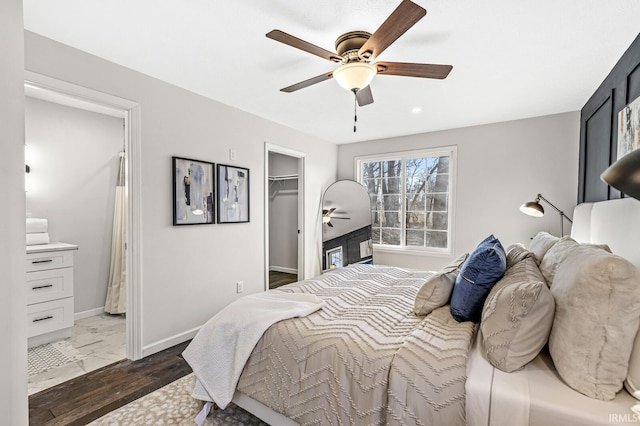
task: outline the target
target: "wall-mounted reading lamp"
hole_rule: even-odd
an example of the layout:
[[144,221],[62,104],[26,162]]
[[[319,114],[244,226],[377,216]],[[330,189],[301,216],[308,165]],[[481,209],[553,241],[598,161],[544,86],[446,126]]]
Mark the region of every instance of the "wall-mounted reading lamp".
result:
[[640,200],[640,149],[637,149],[624,156],[615,162],[602,173],[601,178],[604,182],[614,187],[623,193]]
[[520,211],[528,215],[536,217],[542,217],[544,214],[544,209],[540,203],[541,200],[546,203],[554,209],[560,214],[561,228],[561,238],[564,234],[564,230],[563,228],[565,219],[571,223],[572,221],[564,212],[559,209],[540,194],[538,194],[535,200],[525,203],[520,206]]

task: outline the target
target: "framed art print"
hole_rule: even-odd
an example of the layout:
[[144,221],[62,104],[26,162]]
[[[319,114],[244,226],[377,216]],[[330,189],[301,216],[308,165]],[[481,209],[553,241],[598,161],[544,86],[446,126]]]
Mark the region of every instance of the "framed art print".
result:
[[173,181],[173,226],[184,225],[211,224],[215,223],[214,208],[214,163],[178,157],[172,157]]
[[619,112],[618,117],[618,131],[617,154],[617,160],[640,147],[640,96]]
[[217,213],[218,223],[241,223],[250,221],[249,212],[249,169],[227,165],[217,164]]

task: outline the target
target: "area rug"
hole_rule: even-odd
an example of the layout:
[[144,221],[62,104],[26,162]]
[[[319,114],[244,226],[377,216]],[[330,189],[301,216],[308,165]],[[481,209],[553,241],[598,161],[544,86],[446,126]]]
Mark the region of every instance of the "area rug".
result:
[[[190,396],[194,385],[195,376],[190,374],[162,388],[124,406],[94,421],[89,425],[111,426],[154,425],[195,425],[194,420],[201,408],[201,403]],[[267,424],[231,402],[224,410],[215,410],[210,413],[203,424],[209,426],[227,425],[234,426],[254,426]]]
[[45,344],[28,349],[28,375],[31,376],[39,374],[48,370],[66,365],[86,358],[87,357],[75,349],[71,344],[64,340]]

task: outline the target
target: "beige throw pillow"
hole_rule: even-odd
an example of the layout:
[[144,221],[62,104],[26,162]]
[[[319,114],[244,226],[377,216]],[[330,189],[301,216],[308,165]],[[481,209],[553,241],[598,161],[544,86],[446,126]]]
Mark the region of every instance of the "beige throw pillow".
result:
[[517,243],[508,247],[506,251],[506,268],[508,269],[518,263],[525,258],[534,256],[532,252],[528,251],[523,244]]
[[453,289],[454,284],[462,266],[468,257],[470,253],[465,253],[453,261],[431,277],[425,282],[417,293],[414,305],[414,314],[422,316],[427,315],[437,308],[443,306],[448,303]]
[[546,252],[556,243],[561,239],[546,232],[539,232],[532,240],[530,244],[529,250],[533,253],[538,264],[540,264]]
[[613,399],[626,378],[630,356],[640,321],[640,271],[627,260],[591,246],[582,245],[572,250],[557,269],[551,290],[556,303],[556,312],[549,340],[550,353],[559,374],[568,385],[587,396],[603,400]]
[[567,256],[580,244],[566,235],[560,239],[546,252],[539,265],[540,270],[545,279],[548,286],[551,286],[557,269]]
[[505,275],[492,289],[484,304],[480,326],[482,331],[484,351],[489,362],[495,367],[506,372],[512,372],[519,369],[536,357],[547,342],[553,321],[555,306],[553,297],[533,257],[525,257],[506,271]]

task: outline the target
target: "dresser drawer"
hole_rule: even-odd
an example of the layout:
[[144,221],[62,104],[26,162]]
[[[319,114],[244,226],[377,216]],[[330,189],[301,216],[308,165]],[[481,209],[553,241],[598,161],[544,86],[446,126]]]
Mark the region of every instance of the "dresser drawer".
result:
[[74,322],[74,316],[73,297],[35,304],[27,306],[27,319],[28,323],[27,327],[28,337],[31,337],[65,328],[72,327]]
[[26,274],[27,278],[28,293],[27,300],[28,305],[41,302],[50,301],[73,296],[73,268],[62,268],[40,271],[30,272]]
[[53,269],[73,266],[73,251],[69,250],[62,251],[55,251],[35,253],[31,253],[27,254],[27,263],[26,268],[27,272],[38,271],[49,269]]

